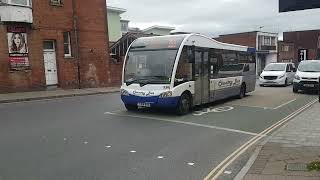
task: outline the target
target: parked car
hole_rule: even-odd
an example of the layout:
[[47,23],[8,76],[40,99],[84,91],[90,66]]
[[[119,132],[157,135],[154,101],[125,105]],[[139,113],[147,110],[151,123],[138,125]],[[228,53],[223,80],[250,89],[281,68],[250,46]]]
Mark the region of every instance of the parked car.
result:
[[292,83],[294,78],[294,75],[296,71],[295,65],[292,63],[271,63],[267,65],[263,71],[260,76],[260,86],[271,85],[281,85],[286,86]]
[[319,85],[320,69],[320,60],[305,60],[307,61],[303,61],[299,64],[298,69],[294,77],[293,86],[293,92],[296,93],[300,90],[315,90],[317,89]]

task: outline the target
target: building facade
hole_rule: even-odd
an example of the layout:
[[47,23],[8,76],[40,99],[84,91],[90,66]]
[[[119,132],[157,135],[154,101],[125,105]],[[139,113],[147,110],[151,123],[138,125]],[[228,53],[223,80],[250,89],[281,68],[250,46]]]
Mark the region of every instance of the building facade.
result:
[[117,41],[122,37],[122,31],[126,28],[122,26],[128,25],[129,21],[123,20],[122,20],[120,15],[126,12],[126,9],[114,7],[108,6],[107,9],[107,18],[108,24],[107,22],[108,32],[109,42],[112,44]]
[[279,41],[278,44],[279,49],[278,52],[278,62],[283,62],[287,63],[288,62],[292,62],[297,64],[296,60],[294,59],[295,51],[294,43],[287,42],[281,41]]
[[259,75],[262,71],[266,65],[272,62],[277,62],[278,38],[278,34],[265,32],[254,31],[252,32],[248,32],[232,34],[222,35],[215,39],[221,42],[242,45],[251,47],[256,48],[256,65],[257,75]]
[[160,26],[154,25],[156,26],[152,26],[141,31],[145,34],[163,35],[161,36],[165,35],[169,35],[171,31],[175,30],[175,28],[174,27]]
[[68,1],[54,0],[0,0],[0,76],[0,92],[15,92],[22,91],[43,90],[50,86],[57,86],[63,88],[70,88],[103,87],[108,86],[110,81],[110,76],[108,49],[108,40],[105,16],[106,12],[106,2],[103,0],[72,0]]
[[[279,51],[279,60],[282,61],[288,59],[292,60],[293,63],[298,64],[300,61],[305,60],[311,60],[320,59],[320,30],[309,30],[305,31],[301,31],[285,32],[283,34],[283,43],[285,47],[285,50],[287,50],[288,49],[288,53],[287,51],[283,51]],[[289,50],[288,48],[286,46],[289,46]]]

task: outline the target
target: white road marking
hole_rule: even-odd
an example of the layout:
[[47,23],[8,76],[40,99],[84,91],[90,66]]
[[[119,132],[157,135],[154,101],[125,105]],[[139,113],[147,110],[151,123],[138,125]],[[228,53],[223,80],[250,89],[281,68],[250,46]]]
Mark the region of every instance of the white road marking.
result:
[[188,162],[190,163],[186,163],[190,166],[194,166],[196,164],[192,162]]
[[228,174],[229,175],[233,173],[230,171],[224,171],[224,174]]
[[221,107],[213,108],[214,107],[207,108],[203,110],[199,111],[196,111],[192,114],[195,116],[202,116],[202,115],[215,112],[216,113],[226,112],[234,109],[234,107],[230,106],[225,106]]
[[165,157],[163,156],[158,156],[157,159],[163,159]]
[[236,106],[244,107],[255,108],[266,109],[270,109],[271,110],[275,108],[270,107],[256,106],[243,105],[235,104],[231,104],[229,105]]
[[132,150],[133,151],[129,151],[132,153],[136,153],[136,151]]
[[[111,112],[106,112],[103,114],[110,115],[126,117],[138,118],[143,119],[154,120],[168,122],[180,124],[188,125],[192,126],[201,127],[207,128],[220,130],[237,133],[250,135],[255,136],[259,135],[256,133],[255,133],[244,131],[233,129],[220,127],[208,125],[195,123],[189,122],[180,121],[165,119],[152,117],[146,116],[142,116],[123,114],[119,114]],[[265,137],[264,135],[263,137]]]
[[244,105],[240,104],[242,105],[238,104],[231,104],[229,105],[244,107],[255,108],[259,108],[267,110],[275,110],[287,105],[297,100],[298,99],[293,99],[280,105],[276,107],[272,107],[256,106]]
[[62,140],[67,141],[67,138],[65,138]]
[[[249,148],[263,138],[256,135],[236,150],[226,158],[208,174],[204,179],[205,180],[216,180],[225,170],[228,166],[232,163],[242,154]],[[318,101],[318,99],[314,99],[314,100],[308,103],[299,109],[289,115],[281,120],[277,122],[260,133],[258,134],[261,135],[266,135],[270,133],[281,126],[286,123],[294,117],[296,116],[305,110]]]
[[104,147],[108,149],[112,147],[110,145],[106,145],[106,146]]
[[295,99],[291,100],[276,107],[273,109],[278,109],[293,102],[297,100],[298,99]]
[[87,140],[86,142],[85,140],[84,144],[88,144]]

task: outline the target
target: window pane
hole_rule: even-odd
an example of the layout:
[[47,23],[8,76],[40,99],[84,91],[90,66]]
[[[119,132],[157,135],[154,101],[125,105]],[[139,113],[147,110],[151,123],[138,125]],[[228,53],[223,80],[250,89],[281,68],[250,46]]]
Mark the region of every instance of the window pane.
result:
[[66,55],[70,55],[69,49],[69,45],[68,44],[64,44],[64,54]]
[[51,0],[51,3],[56,4],[61,4],[61,1],[59,0]]
[[54,49],[54,43],[51,41],[44,41],[43,46],[43,48],[49,50],[47,49],[51,50]]
[[69,34],[70,33],[67,32],[63,33],[63,35],[64,43],[67,44],[69,43]]
[[30,0],[11,0],[11,3],[15,4],[24,5],[28,5],[28,1]]
[[177,69],[176,74],[175,81],[175,85],[177,85],[192,80],[192,63],[189,63],[188,58],[187,51],[187,47],[184,47],[184,48],[181,54]]

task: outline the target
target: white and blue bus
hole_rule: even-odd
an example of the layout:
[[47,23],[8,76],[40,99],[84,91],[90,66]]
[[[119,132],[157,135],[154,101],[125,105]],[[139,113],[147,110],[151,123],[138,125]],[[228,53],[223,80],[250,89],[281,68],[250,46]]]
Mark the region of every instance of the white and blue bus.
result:
[[195,106],[212,102],[234,96],[241,98],[247,93],[255,90],[256,79],[255,70],[255,49],[244,46],[222,43],[202,35],[198,34],[182,34],[178,35],[172,35],[140,38],[134,41],[130,46],[127,52],[123,68],[121,92],[121,98],[127,110],[135,110],[141,107],[147,108],[154,107],[174,109],[180,114],[186,114]]

